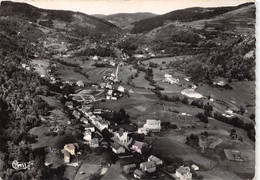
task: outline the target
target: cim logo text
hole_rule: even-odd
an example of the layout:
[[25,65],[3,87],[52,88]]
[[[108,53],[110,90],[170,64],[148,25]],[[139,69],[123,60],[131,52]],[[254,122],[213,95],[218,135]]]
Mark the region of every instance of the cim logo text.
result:
[[12,167],[17,170],[23,170],[30,169],[30,166],[34,163],[28,162],[19,162],[16,160],[15,159],[12,163]]

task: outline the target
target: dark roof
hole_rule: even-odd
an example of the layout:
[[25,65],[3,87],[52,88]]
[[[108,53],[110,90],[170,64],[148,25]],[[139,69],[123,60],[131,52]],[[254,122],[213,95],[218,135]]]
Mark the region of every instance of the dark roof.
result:
[[145,174],[143,172],[138,169],[137,168],[134,172],[134,174],[138,175],[139,176],[143,176]]
[[121,146],[117,143],[111,143],[112,148],[116,149],[117,151]]

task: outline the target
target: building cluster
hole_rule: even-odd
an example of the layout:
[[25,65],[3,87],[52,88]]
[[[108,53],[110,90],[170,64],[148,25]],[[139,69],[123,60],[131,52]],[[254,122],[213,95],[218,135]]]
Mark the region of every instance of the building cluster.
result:
[[144,123],[143,127],[138,128],[138,133],[141,134],[147,135],[150,132],[160,132],[161,128],[161,120],[149,119],[147,119],[145,125]]
[[173,78],[172,75],[168,74],[163,75],[165,76],[165,79],[162,81],[170,84],[179,84],[179,82],[180,82],[178,78]]

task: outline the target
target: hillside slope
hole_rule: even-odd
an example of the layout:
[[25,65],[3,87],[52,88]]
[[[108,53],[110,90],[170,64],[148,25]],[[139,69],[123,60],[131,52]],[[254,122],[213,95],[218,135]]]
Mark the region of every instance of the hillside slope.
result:
[[88,36],[93,36],[98,37],[103,36],[114,36],[120,34],[121,30],[113,24],[101,19],[91,16],[82,13],[69,11],[51,10],[47,10],[38,8],[25,3],[19,3],[6,1],[2,1],[0,8],[0,16],[5,17],[10,17],[22,19],[29,22],[38,24],[45,27],[59,29],[64,31],[68,31],[79,37]]
[[156,16],[156,14],[145,12],[140,12],[138,13],[122,13],[114,14],[102,17],[101,18],[114,24],[122,29],[126,29],[134,22],[139,21],[143,19],[154,17]]
[[212,18],[217,16],[242,7],[251,5],[254,3],[246,3],[238,6],[228,7],[207,8],[203,8],[199,7],[189,8],[181,10],[178,10],[167,13],[163,15],[157,16],[150,18],[141,20],[134,23],[133,22],[134,28],[130,31],[133,33],[140,33],[150,31],[155,28],[163,26],[166,23],[175,21],[188,22],[197,20],[206,19]]

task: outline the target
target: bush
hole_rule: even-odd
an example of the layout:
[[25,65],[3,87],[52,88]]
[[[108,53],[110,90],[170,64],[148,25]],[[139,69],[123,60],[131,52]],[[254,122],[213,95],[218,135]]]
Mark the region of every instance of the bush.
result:
[[208,122],[208,118],[205,114],[201,113],[199,113],[195,116],[200,119],[201,122],[208,123],[209,121]]

